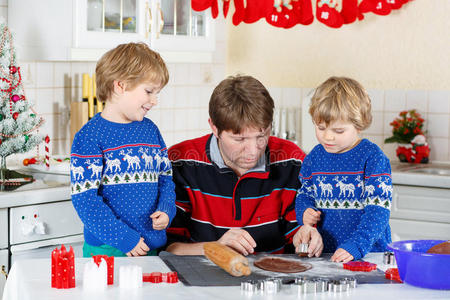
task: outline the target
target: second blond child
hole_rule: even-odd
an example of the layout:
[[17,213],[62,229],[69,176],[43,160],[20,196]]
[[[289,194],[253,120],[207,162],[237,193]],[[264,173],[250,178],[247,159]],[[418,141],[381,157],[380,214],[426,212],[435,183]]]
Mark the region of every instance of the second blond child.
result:
[[370,126],[372,120],[370,99],[362,86],[355,80],[343,77],[331,77],[317,88],[312,98],[309,111],[314,122],[316,136],[319,143],[305,158],[299,175],[302,186],[296,198],[296,213],[298,224],[316,225],[324,242],[324,252],[333,253],[331,260],[337,262],[345,262],[362,258],[369,252],[379,252],[387,250],[387,244],[391,242],[391,234],[389,220],[392,195],[391,169],[389,160],[378,146],[366,139],[360,139],[360,132]]

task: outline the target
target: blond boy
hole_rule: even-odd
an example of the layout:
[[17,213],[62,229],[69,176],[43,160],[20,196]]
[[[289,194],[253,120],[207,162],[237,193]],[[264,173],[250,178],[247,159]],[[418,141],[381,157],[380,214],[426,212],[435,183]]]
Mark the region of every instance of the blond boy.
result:
[[169,77],[166,66],[159,54],[153,51],[144,43],[130,43],[120,45],[104,54],[96,65],[96,77],[98,100],[106,102],[104,110],[93,117],[74,137],[71,156],[71,176],[72,202],[80,218],[84,224],[84,239],[83,256],[102,254],[112,256],[135,256],[156,254],[156,250],[166,244],[165,228],[169,225],[175,214],[175,197],[171,166],[167,157],[167,149],[157,126],[144,115],[157,103],[157,97],[161,89],[167,84]]
[[316,135],[319,144],[306,156],[299,175],[302,185],[296,200],[296,214],[299,224],[316,225],[323,238],[324,252],[333,252],[332,261],[345,262],[362,258],[369,252],[385,251],[391,240],[389,220],[392,197],[391,167],[388,159],[377,145],[366,139],[360,139],[360,132],[369,127],[372,120],[370,99],[362,86],[355,80],[343,77],[331,77],[317,88],[312,98],[309,111],[314,122]]

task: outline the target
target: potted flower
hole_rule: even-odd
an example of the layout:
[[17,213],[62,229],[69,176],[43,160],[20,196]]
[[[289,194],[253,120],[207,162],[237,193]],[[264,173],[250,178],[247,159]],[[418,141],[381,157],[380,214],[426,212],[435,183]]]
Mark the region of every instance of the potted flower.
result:
[[396,151],[397,157],[403,162],[426,163],[427,164],[430,150],[424,134],[423,127],[425,121],[416,110],[411,110],[407,111],[403,111],[399,113],[399,117],[395,118],[390,124],[392,127],[392,136],[384,140],[385,143],[393,143],[395,142],[400,144]]

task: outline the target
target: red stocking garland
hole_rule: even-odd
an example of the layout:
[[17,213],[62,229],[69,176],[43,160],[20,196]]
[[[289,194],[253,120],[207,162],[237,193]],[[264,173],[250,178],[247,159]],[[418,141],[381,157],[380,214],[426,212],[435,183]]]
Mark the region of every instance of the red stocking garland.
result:
[[337,28],[341,27],[344,23],[343,19],[340,14],[337,10],[336,7],[337,5],[335,1],[331,0],[317,0],[316,5],[316,18],[321,22],[328,26],[333,28]]

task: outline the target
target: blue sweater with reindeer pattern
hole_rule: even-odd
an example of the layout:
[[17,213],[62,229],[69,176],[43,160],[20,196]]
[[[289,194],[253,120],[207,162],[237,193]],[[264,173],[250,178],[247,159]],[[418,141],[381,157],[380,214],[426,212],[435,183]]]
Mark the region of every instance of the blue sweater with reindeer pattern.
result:
[[353,255],[355,260],[363,257],[369,252],[381,252],[387,250],[387,244],[391,242],[391,235],[389,223],[390,210],[392,199],[392,192],[391,169],[389,160],[378,146],[364,138],[355,148],[343,153],[328,153],[321,144],[317,145],[305,158],[300,172],[301,187],[296,198],[296,214],[298,223],[303,225],[303,213],[309,207],[321,211],[321,219],[317,227],[322,236],[324,244],[324,253],[333,252],[340,247]]
[[92,246],[109,245],[125,253],[133,249],[142,237],[151,250],[161,247],[165,244],[167,239],[165,230],[153,231],[150,215],[156,211],[166,212],[171,222],[176,212],[174,187],[171,164],[167,156],[167,149],[158,129],[152,121],[146,118],[142,121],[137,121],[125,124],[111,122],[96,114],[74,137],[71,154],[71,190],[72,202],[78,214],[84,225],[84,234],[85,242]]

